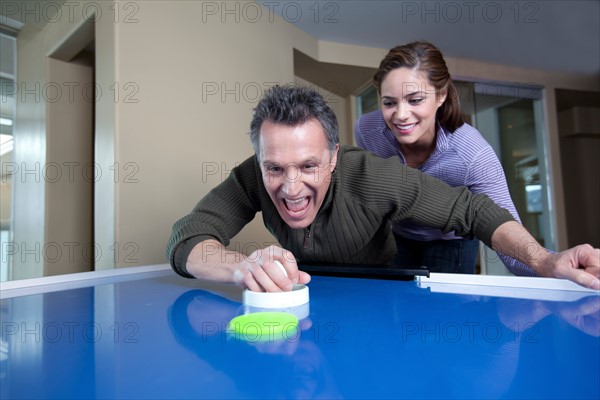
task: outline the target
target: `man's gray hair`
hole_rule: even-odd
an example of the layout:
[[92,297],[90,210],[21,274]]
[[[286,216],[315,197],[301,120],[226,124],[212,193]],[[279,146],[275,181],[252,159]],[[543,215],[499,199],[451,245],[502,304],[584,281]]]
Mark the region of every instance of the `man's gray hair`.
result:
[[251,124],[250,138],[256,154],[260,159],[260,129],[264,121],[291,126],[300,125],[312,119],[318,120],[324,130],[330,152],[334,152],[339,141],[339,131],[337,119],[334,113],[319,93],[311,88],[289,84],[284,86],[276,85],[266,91],[254,110],[254,114]]

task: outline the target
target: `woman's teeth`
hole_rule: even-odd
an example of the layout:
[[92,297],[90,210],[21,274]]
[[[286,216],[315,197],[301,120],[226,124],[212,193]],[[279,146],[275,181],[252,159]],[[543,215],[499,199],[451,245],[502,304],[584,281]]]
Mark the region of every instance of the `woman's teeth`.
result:
[[400,130],[409,130],[416,126],[416,123],[408,125],[394,125]]

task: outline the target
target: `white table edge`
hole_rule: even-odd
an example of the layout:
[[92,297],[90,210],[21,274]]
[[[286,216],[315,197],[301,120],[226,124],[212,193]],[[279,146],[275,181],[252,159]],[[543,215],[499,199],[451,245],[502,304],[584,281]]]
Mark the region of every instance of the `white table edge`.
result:
[[439,283],[452,284],[505,287],[533,289],[541,289],[571,291],[586,292],[600,294],[600,291],[586,288],[568,280],[552,278],[540,277],[510,276],[482,275],[472,274],[431,273],[429,277],[421,276],[415,276],[416,282],[429,283]]
[[0,283],[0,299],[2,299],[61,290],[78,288],[90,286],[91,283],[100,279],[119,277],[132,277],[136,274],[142,274],[165,273],[172,270],[169,264],[159,264],[155,265],[127,267],[59,275],[36,278],[8,281]]

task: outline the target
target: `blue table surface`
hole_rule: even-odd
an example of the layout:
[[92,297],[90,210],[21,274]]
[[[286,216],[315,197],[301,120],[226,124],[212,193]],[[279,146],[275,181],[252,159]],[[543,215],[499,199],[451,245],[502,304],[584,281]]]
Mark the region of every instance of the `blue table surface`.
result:
[[112,282],[102,281],[94,286],[8,298],[0,302],[2,329],[0,361],[0,392],[2,399],[33,398],[262,398],[600,398],[600,296],[592,295],[573,301],[554,301],[434,292],[411,281],[323,277],[312,277],[308,316],[300,320],[301,331],[285,340],[273,341],[238,340],[225,332],[228,321],[244,312],[240,288],[185,279],[166,271],[147,277]]

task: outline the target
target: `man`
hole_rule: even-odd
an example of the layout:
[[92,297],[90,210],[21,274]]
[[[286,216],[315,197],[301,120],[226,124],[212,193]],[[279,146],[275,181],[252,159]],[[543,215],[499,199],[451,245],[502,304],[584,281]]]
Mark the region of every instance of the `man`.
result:
[[[298,270],[297,261],[375,264],[390,263],[396,248],[390,228],[391,221],[407,220],[464,236],[476,236],[492,248],[528,264],[538,275],[569,279],[589,288],[600,289],[600,250],[587,245],[578,246],[558,254],[549,253],[507,212],[485,196],[473,194],[463,187],[453,188],[438,180],[403,165],[397,158],[383,159],[361,149],[339,146],[337,118],[319,94],[308,88],[292,86],[275,86],[267,91],[255,109],[250,136],[256,153],[233,170],[228,178],[201,199],[192,212],[175,223],[167,251],[173,269],[182,276],[236,283],[253,291],[289,291],[295,283],[309,283],[310,275]],[[283,247],[271,246],[246,255],[225,249],[229,241],[261,210],[265,225]],[[276,259],[283,264],[286,274],[275,264]]]

